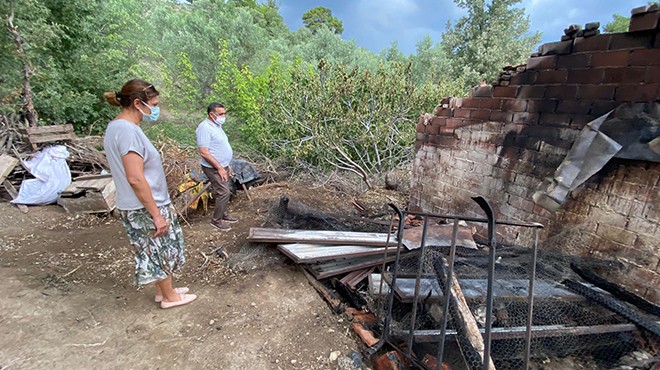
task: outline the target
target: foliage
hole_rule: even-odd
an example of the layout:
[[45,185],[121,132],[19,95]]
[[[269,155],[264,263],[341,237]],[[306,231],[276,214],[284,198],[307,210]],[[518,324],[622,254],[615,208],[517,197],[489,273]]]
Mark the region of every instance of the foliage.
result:
[[467,10],[468,14],[457,21],[453,26],[449,25],[443,36],[443,46],[451,61],[449,73],[451,77],[463,76],[469,87],[477,85],[482,80],[490,81],[495,78],[503,66],[522,63],[531,53],[534,47],[541,39],[540,32],[528,36],[529,26],[529,17],[525,15],[524,9],[515,7],[522,0],[494,0],[487,2],[483,0],[454,0],[459,7]]
[[319,29],[326,28],[337,34],[343,34],[343,22],[337,18],[333,16],[331,10],[321,6],[317,7],[313,8],[304,13],[302,18],[304,25],[314,33],[318,32]]
[[[205,106],[212,101],[224,102],[229,116],[225,126],[234,146],[243,149],[256,149],[272,158],[280,156],[293,163],[330,168],[342,167],[358,173],[363,179],[411,160],[415,123],[421,113],[431,111],[444,95],[460,96],[481,79],[491,78],[503,65],[517,63],[529,54],[539,35],[527,36],[528,20],[522,9],[513,7],[521,0],[456,0],[458,5],[468,10],[468,15],[449,27],[442,40],[434,40],[427,36],[418,42],[416,53],[408,56],[400,51],[396,42],[378,54],[357,46],[354,40],[342,40],[343,25],[327,8],[315,7],[304,14],[306,27],[291,32],[282,20],[276,0],[195,0],[187,3],[169,0],[96,0],[78,1],[56,0],[16,0],[14,20],[26,42],[26,57],[36,69],[32,82],[35,104],[42,124],[72,123],[82,134],[103,132],[105,125],[118,111],[102,101],[102,92],[118,90],[126,80],[138,77],[154,83],[160,89],[164,112],[162,123],[144,129],[154,140],[170,137],[185,145],[194,146],[194,129],[205,113]],[[0,41],[0,115],[19,112],[22,89],[21,62],[5,29]],[[0,14],[8,14],[10,2],[0,2]]]
[[[142,128],[148,138],[154,142],[162,142],[172,140],[185,147],[192,148],[197,148],[195,136],[196,124],[191,122],[183,122],[181,118],[175,118],[173,119],[164,119],[154,124],[144,125]],[[201,121],[202,117],[198,120]]]
[[186,52],[179,52],[178,59],[172,79],[168,79],[165,85],[166,90],[173,93],[169,98],[172,104],[179,106],[187,106],[191,108],[202,108],[201,90],[201,86],[188,56]]
[[[98,98],[108,86],[116,86],[129,77],[129,69],[137,63],[138,55],[126,53],[131,44],[130,39],[124,30],[129,28],[138,33],[141,28],[131,15],[142,11],[141,5],[129,0],[74,2],[63,0],[27,0],[16,2],[15,21],[28,46],[28,56],[36,71],[32,81],[35,106],[40,115],[40,121],[47,124],[72,123],[78,130],[93,131],[101,120],[105,121],[110,111]],[[15,105],[20,93],[16,67],[7,70],[9,93],[0,99],[5,107]],[[4,52],[0,58],[0,65],[16,65],[15,54]],[[11,46],[6,44],[7,40],[3,36],[0,48],[11,51]],[[2,3],[0,13],[5,14],[7,5]]]
[[603,27],[604,31],[608,33],[614,33],[627,32],[629,27],[630,19],[629,17],[626,17],[619,14],[613,14],[613,21],[607,24]]
[[270,98],[271,104],[262,112],[264,130],[261,150],[287,158],[292,162],[303,162],[324,167],[345,169],[360,175],[365,181],[373,174],[393,168],[411,159],[415,132],[415,124],[420,114],[434,107],[440,95],[439,86],[422,89],[415,86],[410,77],[410,63],[381,64],[375,72],[353,68],[349,69],[344,64],[332,65],[322,60],[316,69],[299,62],[292,65],[286,72],[285,78],[298,82],[294,84],[282,84],[280,89],[272,88]]

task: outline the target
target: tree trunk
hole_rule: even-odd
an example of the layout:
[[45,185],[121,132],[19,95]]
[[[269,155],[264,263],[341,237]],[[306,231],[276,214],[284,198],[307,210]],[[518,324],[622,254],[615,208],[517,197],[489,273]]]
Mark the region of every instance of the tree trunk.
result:
[[13,2],[12,3],[11,13],[7,17],[7,27],[17,46],[17,50],[19,58],[23,67],[24,88],[23,89],[23,102],[22,113],[29,127],[37,127],[38,116],[36,111],[35,111],[32,99],[32,94],[30,82],[30,78],[34,74],[35,70],[31,65],[23,47],[24,42],[21,36],[13,22],[14,15]]

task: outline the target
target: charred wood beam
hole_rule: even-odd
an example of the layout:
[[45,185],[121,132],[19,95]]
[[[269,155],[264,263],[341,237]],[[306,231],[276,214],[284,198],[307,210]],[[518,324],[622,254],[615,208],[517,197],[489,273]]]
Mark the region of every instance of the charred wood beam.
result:
[[591,300],[626,318],[640,327],[660,338],[660,325],[657,323],[645,317],[636,311],[631,307],[617,300],[616,298],[607,296],[606,295],[573,280],[566,279],[562,281],[562,284],[577,293],[582,295]]
[[[484,351],[484,342],[480,330],[458,283],[457,275],[453,274],[448,280],[446,276],[445,263],[445,259],[441,257],[434,260],[434,269],[437,276],[438,282],[444,291],[445,284],[450,284],[450,311],[457,328],[457,334],[463,356],[466,361],[466,365],[472,369],[481,369],[485,358]],[[479,358],[480,364],[469,363],[467,358]],[[494,370],[495,368],[491,358],[487,367]]]
[[650,314],[660,317],[660,307],[642,298],[618,285],[608,281],[592,272],[580,267],[574,263],[570,264],[572,270],[576,272],[580,277],[587,281],[619,298],[634,305],[640,309]]
[[341,300],[330,290],[317,280],[308,272],[303,268],[301,269],[311,285],[313,286],[322,297],[330,306],[335,313],[342,313],[344,310]]

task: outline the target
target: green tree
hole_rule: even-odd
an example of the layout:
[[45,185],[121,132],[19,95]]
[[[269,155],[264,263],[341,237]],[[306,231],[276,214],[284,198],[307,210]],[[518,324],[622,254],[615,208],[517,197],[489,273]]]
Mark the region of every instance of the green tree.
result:
[[332,11],[326,7],[319,6],[309,10],[303,14],[303,24],[314,33],[323,27],[326,27],[337,34],[343,34],[343,22],[332,15]]
[[528,34],[529,28],[529,18],[525,13],[524,8],[516,7],[522,0],[494,0],[487,2],[483,0],[454,0],[459,7],[467,10],[468,14],[460,19],[452,26],[448,23],[448,28],[443,37],[443,46],[451,62],[451,77],[456,78],[463,76],[470,87],[476,85],[482,80],[490,81],[495,78],[502,67],[511,64],[515,65],[524,62],[532,52],[534,47],[541,39],[540,33]]
[[398,47],[398,43],[396,40],[391,42],[390,47],[386,49],[383,49],[380,53],[381,58],[386,61],[392,63],[404,63],[408,60],[404,53],[401,52]]
[[[141,25],[133,15],[142,13],[143,5],[127,0],[71,2],[64,0],[27,0],[16,2],[14,21],[25,43],[25,53],[34,69],[32,84],[34,105],[39,114],[40,124],[52,124],[71,123],[79,130],[86,129],[106,120],[111,111],[99,98],[105,90],[117,88],[131,73],[131,69],[136,65],[140,48],[134,46],[139,44],[131,41],[131,37],[140,35]],[[0,64],[3,68],[3,87],[0,92],[0,105],[7,111],[16,111],[15,106],[20,93],[20,68],[15,50],[10,43],[11,39],[3,34],[0,38],[0,49],[4,50],[0,57]],[[6,1],[0,4],[0,14],[9,14]]]
[[613,19],[610,23],[606,24],[603,28],[605,32],[610,33],[616,33],[627,32],[629,28],[630,18],[618,14],[614,14]]

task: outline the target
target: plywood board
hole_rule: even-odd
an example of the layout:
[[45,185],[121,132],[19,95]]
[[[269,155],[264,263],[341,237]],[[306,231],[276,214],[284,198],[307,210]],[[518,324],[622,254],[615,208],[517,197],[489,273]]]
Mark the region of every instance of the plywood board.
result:
[[0,155],[0,183],[4,182],[6,178],[12,171],[19,162],[19,160],[11,156],[4,154]]
[[[331,260],[339,258],[343,258],[358,257],[374,255],[384,255],[385,251],[385,247],[372,247],[352,245],[331,245],[295,243],[297,244],[279,244],[277,248],[283,253],[297,263],[311,263]],[[389,247],[388,255],[396,253],[396,248]]]
[[[383,247],[387,245],[387,234],[383,233],[352,232],[346,231],[308,230],[273,229],[268,228],[251,228],[247,240],[254,242],[281,243],[301,243],[339,245],[357,245],[364,246]],[[397,246],[396,236],[392,235],[389,241],[389,246]]]
[[[450,247],[451,243],[453,225],[428,225],[427,230],[425,244],[428,247]],[[417,227],[413,228],[404,229],[403,238],[403,243],[407,248],[411,250],[420,248],[423,228],[421,227]],[[472,235],[471,228],[459,226],[458,230],[456,246],[471,249],[478,249]]]

